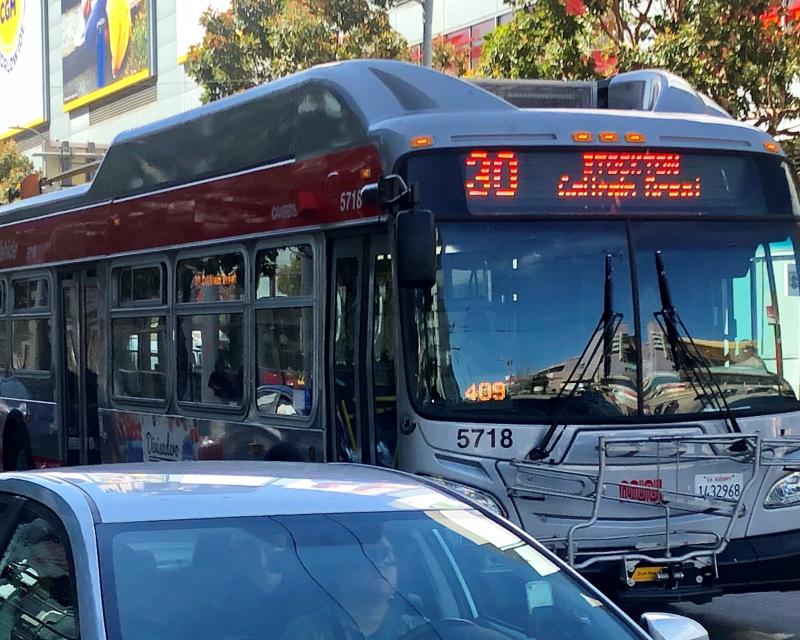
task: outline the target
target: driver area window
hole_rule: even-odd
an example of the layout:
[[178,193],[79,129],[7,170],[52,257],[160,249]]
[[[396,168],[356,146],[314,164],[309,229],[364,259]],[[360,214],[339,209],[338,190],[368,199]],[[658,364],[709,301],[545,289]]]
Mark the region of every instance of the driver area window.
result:
[[74,569],[65,535],[53,514],[42,508],[27,506],[21,510],[20,519],[0,560],[0,640],[14,640],[28,638],[46,640],[64,638],[72,640],[79,637]]

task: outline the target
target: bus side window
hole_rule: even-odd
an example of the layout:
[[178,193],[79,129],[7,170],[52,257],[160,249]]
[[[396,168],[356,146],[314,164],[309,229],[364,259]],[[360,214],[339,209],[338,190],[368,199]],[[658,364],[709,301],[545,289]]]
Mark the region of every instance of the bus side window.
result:
[[51,327],[49,293],[49,282],[43,278],[13,281],[12,340],[12,368],[19,372],[49,372],[51,368]]
[[113,285],[111,330],[112,340],[112,392],[117,399],[140,399],[165,401],[167,396],[166,348],[167,344],[166,267],[162,264],[117,267],[112,270]]
[[314,256],[311,244],[266,248],[258,251],[256,258],[255,288],[256,298],[256,406],[261,413],[275,415],[305,417],[311,414],[313,398],[314,309],[313,304],[314,280]]
[[0,281],[0,372],[7,371],[7,330],[6,307],[7,302],[6,287],[5,281]]
[[339,100],[333,93],[321,87],[312,85],[301,91],[297,114],[296,139],[296,157],[311,157],[335,150],[356,146],[365,138],[363,130],[355,113]]

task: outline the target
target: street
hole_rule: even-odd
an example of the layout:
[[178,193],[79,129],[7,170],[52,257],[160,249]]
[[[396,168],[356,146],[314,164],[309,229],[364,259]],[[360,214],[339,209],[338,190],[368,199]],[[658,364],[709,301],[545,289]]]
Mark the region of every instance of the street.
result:
[[709,632],[710,640],[800,640],[800,595],[796,593],[765,593],[762,594],[727,596],[702,606],[690,605],[675,606],[675,612],[691,617],[704,625]]

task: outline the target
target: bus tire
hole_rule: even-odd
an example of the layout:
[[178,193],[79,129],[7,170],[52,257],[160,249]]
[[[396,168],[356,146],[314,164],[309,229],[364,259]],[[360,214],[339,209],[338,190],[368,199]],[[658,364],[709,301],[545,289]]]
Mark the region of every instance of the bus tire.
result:
[[24,427],[22,427],[17,419],[11,417],[7,419],[5,428],[3,434],[3,450],[2,454],[3,466],[3,471],[21,471],[33,468],[33,463],[30,444],[27,432]]

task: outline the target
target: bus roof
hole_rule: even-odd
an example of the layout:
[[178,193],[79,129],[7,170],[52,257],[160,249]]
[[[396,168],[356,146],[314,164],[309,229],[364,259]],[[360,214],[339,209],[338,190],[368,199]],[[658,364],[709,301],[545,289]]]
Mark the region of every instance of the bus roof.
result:
[[[399,158],[412,150],[411,138],[430,135],[433,147],[444,148],[498,145],[573,146],[572,133],[578,131],[640,132],[649,146],[715,149],[763,152],[769,135],[702,106],[702,96],[691,102],[684,82],[678,104],[695,110],[695,114],[586,109],[522,110],[473,84],[416,65],[386,60],[359,60],[322,65],[160,121],[119,134],[112,143],[92,183],[16,202],[0,208],[0,224],[84,207],[205,180],[297,158],[324,154],[333,148],[311,142],[300,148],[295,134],[317,120],[319,131],[347,129],[346,147],[373,144],[380,152],[383,171],[391,171]],[[675,77],[658,71],[652,73],[678,84]],[[326,105],[327,96],[333,96],[339,105]],[[349,116],[352,126],[339,125]]]

